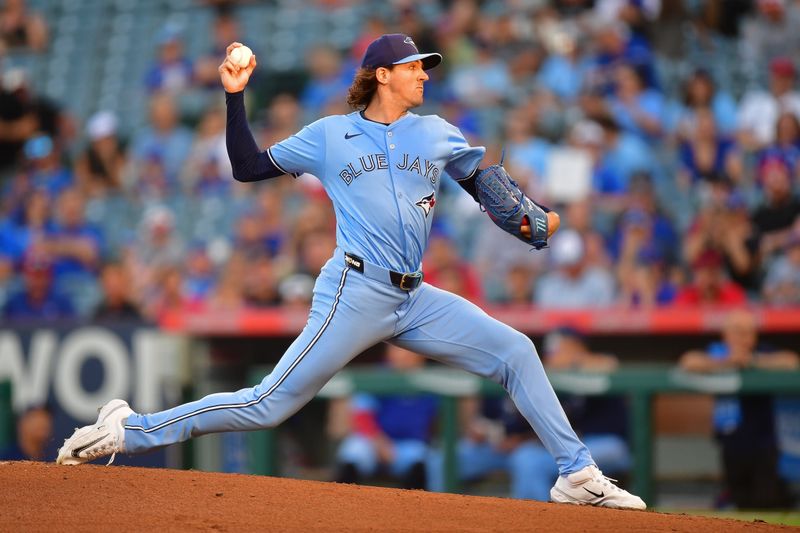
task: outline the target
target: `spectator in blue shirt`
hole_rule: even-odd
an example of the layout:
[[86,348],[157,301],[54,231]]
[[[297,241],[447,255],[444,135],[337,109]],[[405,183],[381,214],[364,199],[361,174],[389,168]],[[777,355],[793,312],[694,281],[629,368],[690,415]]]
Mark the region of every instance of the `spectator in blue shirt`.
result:
[[646,41],[633,34],[625,23],[618,21],[600,23],[593,36],[596,53],[591,59],[591,63],[586,77],[588,93],[597,95],[608,96],[612,94],[616,84],[615,75],[616,67],[621,64],[633,65],[641,70],[645,86],[650,87],[657,87],[652,50]]
[[201,302],[206,300],[215,288],[216,284],[216,274],[213,263],[209,257],[204,243],[199,242],[194,244],[189,249],[185,265],[183,284],[183,293],[189,301],[196,302]]
[[18,212],[5,220],[0,221],[0,254],[15,265],[20,265],[25,253],[35,242],[41,242],[52,229],[52,223],[50,219],[50,198],[44,190],[38,189],[30,193],[25,199],[23,205],[19,207]]
[[724,136],[731,136],[736,132],[737,103],[730,94],[718,88],[709,72],[699,68],[685,81],[683,96],[683,107],[681,111],[678,126],[678,132],[681,137],[688,138],[695,127],[697,111],[709,109],[712,113],[719,132]]
[[44,135],[38,135],[27,141],[23,150],[29,166],[29,174],[32,186],[36,188],[45,188],[52,196],[56,196],[62,191],[73,184],[73,175],[71,170],[62,163],[61,154],[51,137]]
[[741,182],[743,172],[741,156],[737,146],[734,140],[719,134],[713,113],[710,109],[701,109],[694,112],[694,120],[693,131],[690,137],[680,144],[678,153],[681,167],[678,177],[679,185],[687,190],[693,185],[700,181],[712,181],[720,176],[726,176],[737,183]]
[[[438,401],[434,395],[394,395],[377,397],[360,393],[351,400],[351,430],[340,444],[337,454],[338,471],[336,480],[340,482],[353,483],[382,471],[402,479],[404,489],[424,489],[426,481],[425,464],[427,460],[432,432],[438,409]],[[387,364],[393,371],[411,372],[424,366],[424,360],[420,355],[393,345],[387,345]]]
[[609,117],[598,117],[597,122],[603,127],[604,135],[604,152],[594,171],[593,181],[594,191],[603,195],[625,195],[628,191],[631,178],[637,172],[651,173],[654,163],[654,154],[647,144],[641,139],[627,132],[623,131],[615,120]]
[[554,94],[565,103],[571,103],[575,102],[583,89],[585,84],[585,78],[589,69],[589,61],[583,54],[577,38],[565,31],[561,49],[547,56],[537,75],[537,81],[546,89]]
[[476,39],[475,44],[476,56],[473,62],[457,65],[453,69],[449,77],[449,89],[456,97],[467,105],[474,108],[483,108],[492,107],[506,102],[511,92],[512,84],[508,66],[496,56],[490,44],[482,39]]
[[155,63],[148,70],[145,79],[145,86],[149,92],[166,91],[176,93],[190,87],[194,82],[193,64],[184,54],[180,30],[176,25],[168,24],[157,34],[158,50],[158,56]]
[[47,256],[38,251],[31,251],[23,263],[23,269],[24,289],[10,296],[3,310],[3,316],[10,320],[54,320],[75,317],[75,311],[71,302],[62,295],[55,291],[53,284],[52,263]]
[[86,222],[83,198],[77,190],[71,189],[63,192],[57,201],[56,210],[56,222],[47,235],[47,248],[53,259],[53,269],[57,284],[68,277],[95,277],[102,251],[102,237],[99,230]]
[[792,171],[794,176],[800,176],[800,118],[792,112],[786,111],[779,116],[776,125],[775,141],[763,150],[759,155],[759,163],[763,163],[771,159],[779,159],[785,161]]
[[300,96],[300,102],[307,116],[312,120],[318,118],[329,104],[339,101],[346,95],[352,73],[343,69],[341,59],[337,51],[329,47],[320,46],[313,49],[308,56],[308,63],[311,77]]
[[53,199],[73,184],[73,173],[61,162],[61,155],[52,138],[42,134],[33,137],[25,142],[23,150],[24,156],[19,173],[5,183],[2,189],[2,198],[4,206],[13,210],[23,203],[25,198],[35,190],[43,190]]
[[552,269],[539,278],[534,295],[534,303],[537,307],[551,309],[566,309],[599,308],[611,305],[616,298],[614,278],[609,268],[602,265],[590,265],[586,259],[586,247],[583,236],[570,229],[562,230],[559,239],[554,240],[550,254]]
[[[136,180],[149,163],[156,159],[163,167],[166,179],[170,187],[175,187],[178,177],[192,146],[193,134],[190,129],[180,124],[175,101],[168,93],[156,93],[150,99],[150,125],[139,131],[134,135],[131,145],[131,159]],[[135,181],[130,185],[137,186]]]
[[543,185],[552,148],[551,144],[540,137],[536,136],[531,124],[530,115],[523,106],[512,110],[507,113],[505,120],[506,148],[508,161],[521,171],[527,174],[532,174],[526,193],[531,194],[538,193],[540,197],[544,191]]
[[660,92],[646,85],[644,75],[633,65],[623,63],[617,66],[615,73],[615,90],[608,102],[610,114],[614,116],[621,129],[633,134],[648,142],[655,142],[665,133],[666,108],[664,98]]
[[646,257],[657,257],[673,265],[678,259],[678,244],[680,240],[671,220],[659,207],[651,177],[645,173],[637,173],[632,176],[629,188],[629,199],[628,206],[621,214],[608,247],[612,257],[618,262],[626,252],[634,257],[644,250]]
[[[785,487],[779,478],[777,465],[778,455],[774,417],[773,396],[761,395],[723,396],[716,399],[714,411],[714,430],[721,445],[725,488],[737,508],[759,509],[787,507],[790,503]],[[793,351],[771,349],[758,342],[758,328],[755,315],[748,310],[738,309],[729,313],[724,322],[721,341],[712,343],[706,350],[692,350],[682,356],[679,364],[684,371],[706,373],[732,371],[754,368],[777,371],[794,370],[800,366],[800,356]]]

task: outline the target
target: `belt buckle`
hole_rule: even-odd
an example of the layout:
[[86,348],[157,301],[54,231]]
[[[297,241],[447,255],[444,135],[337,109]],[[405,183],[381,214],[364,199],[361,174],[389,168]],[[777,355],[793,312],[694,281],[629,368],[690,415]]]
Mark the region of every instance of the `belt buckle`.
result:
[[[403,290],[410,291],[417,287],[419,283],[419,279],[422,277],[420,273],[403,273],[400,281],[399,288]],[[406,280],[410,280],[408,285],[406,284]]]

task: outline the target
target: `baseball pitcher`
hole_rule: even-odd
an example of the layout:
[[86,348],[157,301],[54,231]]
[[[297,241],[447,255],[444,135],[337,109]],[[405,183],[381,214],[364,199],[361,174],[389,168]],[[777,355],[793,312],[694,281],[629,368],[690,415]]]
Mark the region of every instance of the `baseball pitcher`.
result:
[[232,43],[219,70],[227,101],[227,147],[236,180],[247,182],[305,173],[319,177],[333,204],[337,219],[337,248],[317,279],[308,323],[271,372],[258,386],[214,395],[155,414],[136,414],[123,400],[113,400],[101,408],[96,424],[77,429],[58,452],[57,463],[73,465],[118,453],[140,453],[213,432],[254,430],[276,426],[303,407],[331,377],[357,355],[378,342],[386,341],[501,383],[557,462],[560,476],[551,491],[552,501],[620,508],[645,509],[643,500],[617,487],[603,475],[571,427],[546,376],[533,343],[527,336],[496,320],[468,301],[425,283],[420,270],[442,179],[454,179],[481,204],[495,223],[533,248],[543,248],[559,224],[558,215],[525,196],[501,165],[479,168],[486,149],[469,145],[459,130],[438,116],[420,116],[410,111],[422,104],[427,72],[443,60],[439,53],[419,53],[411,37],[400,34],[383,35],[370,44],[347,95],[352,114],[325,117],[261,152],[246,122],[243,92],[257,64],[255,56],[244,68],[232,61],[230,53],[242,44]]

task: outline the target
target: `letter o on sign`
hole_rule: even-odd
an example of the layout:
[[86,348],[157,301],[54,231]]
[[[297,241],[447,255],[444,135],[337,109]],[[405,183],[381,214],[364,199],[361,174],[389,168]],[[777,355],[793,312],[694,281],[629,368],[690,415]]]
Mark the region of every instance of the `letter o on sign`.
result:
[[[95,327],[77,329],[65,339],[58,355],[56,371],[54,378],[54,390],[57,400],[67,413],[79,420],[94,421],[97,416],[97,409],[109,400],[116,398],[126,398],[128,394],[129,378],[129,358],[126,347],[118,336],[106,329]],[[104,372],[103,382],[98,390],[90,392],[84,390],[80,380],[81,369],[85,362],[92,357],[97,358],[103,366]]]

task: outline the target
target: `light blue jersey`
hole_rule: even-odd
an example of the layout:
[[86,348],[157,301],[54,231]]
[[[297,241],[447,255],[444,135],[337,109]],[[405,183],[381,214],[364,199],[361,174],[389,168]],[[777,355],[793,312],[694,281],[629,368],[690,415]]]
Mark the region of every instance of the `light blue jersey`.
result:
[[309,173],[319,178],[333,203],[337,219],[337,243],[340,248],[375,264],[395,271],[408,272],[419,270],[423,254],[426,249],[440,183],[445,174],[457,180],[470,176],[477,168],[485,153],[484,147],[470,147],[459,130],[437,116],[421,116],[408,112],[389,126],[366,119],[358,111],[350,114],[326,117],[313,123],[291,137],[271,147],[269,152],[275,165],[291,174]]

